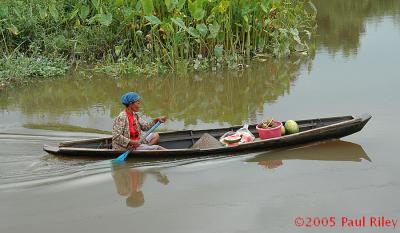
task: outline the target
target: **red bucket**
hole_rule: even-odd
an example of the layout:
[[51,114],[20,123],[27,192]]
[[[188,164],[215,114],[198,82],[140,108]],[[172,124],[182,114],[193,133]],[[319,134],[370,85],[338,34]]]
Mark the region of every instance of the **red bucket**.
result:
[[256,128],[259,134],[260,139],[268,139],[278,137],[282,136],[281,135],[281,129],[282,123],[278,121],[273,120],[273,121],[277,126],[273,128],[269,128],[265,129],[263,128],[259,128],[257,124]]

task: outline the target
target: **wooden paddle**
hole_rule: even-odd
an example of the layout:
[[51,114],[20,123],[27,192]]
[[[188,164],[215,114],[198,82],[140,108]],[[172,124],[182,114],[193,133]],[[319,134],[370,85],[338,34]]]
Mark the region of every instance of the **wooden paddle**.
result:
[[[124,162],[124,161],[131,151],[135,149],[131,149],[127,150],[127,151],[123,153],[111,162],[115,162],[119,163]],[[147,136],[155,130],[161,123],[159,120],[158,122],[149,129],[145,135],[141,141],[140,139],[140,143],[144,143],[143,142]]]

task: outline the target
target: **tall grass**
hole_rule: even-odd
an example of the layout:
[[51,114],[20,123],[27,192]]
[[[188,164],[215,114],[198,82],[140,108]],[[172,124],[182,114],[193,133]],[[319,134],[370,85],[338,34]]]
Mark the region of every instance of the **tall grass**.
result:
[[9,56],[15,50],[28,56],[68,57],[71,63],[107,61],[111,64],[118,64],[117,70],[122,69],[120,63],[130,63],[139,66],[132,70],[136,73],[141,64],[155,64],[157,68],[178,70],[199,69],[217,69],[224,66],[234,67],[246,58],[269,56],[288,56],[294,53],[307,53],[310,47],[307,43],[314,28],[316,11],[312,3],[307,0],[231,0],[73,0],[3,0],[0,4],[0,52]]

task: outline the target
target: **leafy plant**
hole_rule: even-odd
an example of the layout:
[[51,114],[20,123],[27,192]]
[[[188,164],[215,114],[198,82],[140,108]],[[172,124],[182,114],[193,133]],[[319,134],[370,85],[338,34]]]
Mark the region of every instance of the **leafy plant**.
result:
[[[166,67],[175,71],[179,68],[195,69],[199,67],[216,69],[223,67],[237,67],[231,62],[243,63],[243,59],[261,56],[288,56],[295,53],[305,54],[309,49],[308,41],[315,26],[315,8],[309,1],[285,0],[234,0],[230,1],[226,0],[112,0],[3,0],[0,9],[0,51],[8,56],[16,50],[25,56],[63,57],[69,59],[70,63],[85,61],[96,64],[106,61],[106,66],[110,67],[110,63],[114,61],[113,69],[123,73],[124,66],[130,71],[141,72],[141,69],[134,69],[129,65],[133,63],[138,67],[142,67],[146,64],[158,64],[154,67]],[[208,63],[199,65],[198,55],[202,56],[201,63]],[[179,61],[186,61],[187,65],[183,67]],[[126,60],[129,64],[121,65]]]

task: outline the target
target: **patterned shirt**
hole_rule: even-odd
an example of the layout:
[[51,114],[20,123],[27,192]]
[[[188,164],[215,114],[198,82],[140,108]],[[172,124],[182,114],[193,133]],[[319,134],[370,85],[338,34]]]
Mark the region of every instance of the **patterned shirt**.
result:
[[[128,117],[125,111],[124,109],[113,121],[112,134],[112,148],[115,150],[124,150],[128,149],[128,145],[130,141],[130,137],[129,124]],[[134,115],[135,121],[139,127],[137,127],[140,136],[142,130],[145,131],[149,130],[149,129],[156,123],[152,122],[149,123],[141,119],[139,115],[135,111]]]

